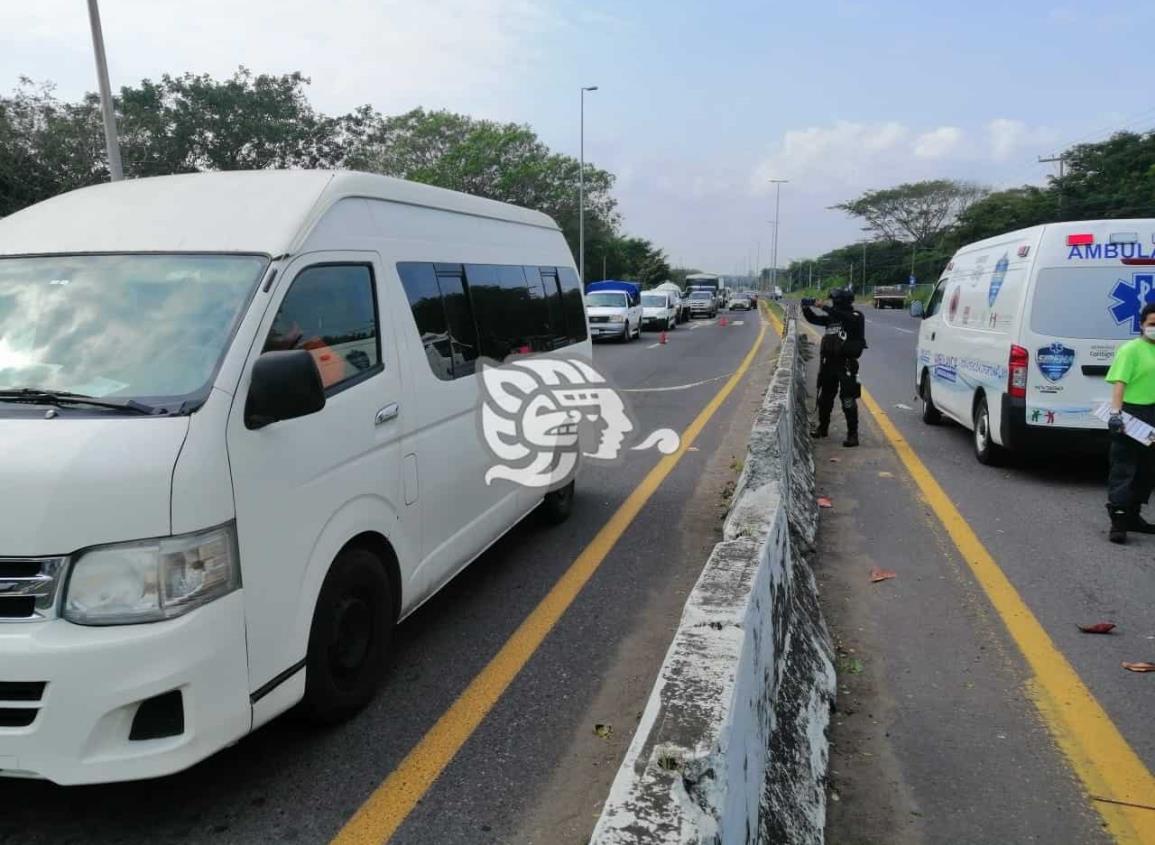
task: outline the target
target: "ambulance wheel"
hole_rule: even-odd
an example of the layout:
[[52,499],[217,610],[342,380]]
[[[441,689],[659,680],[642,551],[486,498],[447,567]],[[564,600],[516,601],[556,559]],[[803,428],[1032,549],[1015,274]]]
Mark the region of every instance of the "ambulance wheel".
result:
[[935,405],[932,398],[930,381],[928,373],[924,373],[920,384],[919,395],[922,402],[921,418],[924,423],[930,425],[937,425],[942,421],[941,413]]
[[573,506],[575,484],[572,480],[566,486],[546,494],[539,508],[540,517],[546,524],[557,525],[567,520],[572,512]]
[[989,411],[986,397],[980,395],[975,404],[974,417],[974,442],[976,458],[981,463],[988,466],[996,466],[1001,463],[1004,455],[1003,450],[993,441]]

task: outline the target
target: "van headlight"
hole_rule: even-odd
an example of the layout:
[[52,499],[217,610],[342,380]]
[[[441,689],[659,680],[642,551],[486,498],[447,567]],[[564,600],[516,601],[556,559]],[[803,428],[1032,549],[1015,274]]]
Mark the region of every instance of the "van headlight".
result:
[[152,622],[174,618],[238,589],[241,583],[235,532],[231,525],[174,537],[105,546],[83,552],[73,561],[63,605],[63,617],[72,622],[84,625],[116,625]]
[[610,314],[608,320],[609,322],[614,323],[621,323],[625,322],[625,315],[621,314]]

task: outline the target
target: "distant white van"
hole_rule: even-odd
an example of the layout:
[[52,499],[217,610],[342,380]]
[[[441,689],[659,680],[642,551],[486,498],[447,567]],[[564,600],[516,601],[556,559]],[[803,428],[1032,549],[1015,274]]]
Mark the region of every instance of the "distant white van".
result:
[[0,599],[0,774],[74,784],[153,777],[186,768],[295,705],[322,722],[348,717],[370,699],[384,671],[392,628],[544,500],[545,515],[560,521],[573,505],[572,479],[552,491],[485,481],[491,458],[480,433],[480,361],[564,349],[566,357],[591,355],[580,284],[563,233],[543,214],[452,192],[366,174],[301,171],[201,174],[119,182],[62,195],[0,220]]
[[1146,301],[1155,301],[1155,219],[1135,219],[1052,224],[1016,231],[961,248],[948,264],[924,312],[918,342],[915,378],[924,421],[933,424],[944,415],[973,430],[976,457],[985,464],[997,461],[1001,450],[1102,437],[1106,425],[1091,413],[1111,396],[1104,379],[1118,346],[1140,334],[1139,313]]

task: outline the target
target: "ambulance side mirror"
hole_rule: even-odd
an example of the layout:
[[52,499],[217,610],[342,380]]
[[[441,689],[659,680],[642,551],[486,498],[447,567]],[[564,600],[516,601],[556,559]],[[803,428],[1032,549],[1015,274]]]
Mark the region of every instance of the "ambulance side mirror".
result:
[[914,300],[910,306],[910,313],[913,318],[923,318],[925,314],[924,305],[921,300]]

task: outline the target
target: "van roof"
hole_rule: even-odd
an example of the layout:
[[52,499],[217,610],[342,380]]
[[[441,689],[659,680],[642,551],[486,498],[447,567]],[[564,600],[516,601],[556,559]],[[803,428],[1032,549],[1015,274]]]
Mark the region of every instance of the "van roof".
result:
[[134,179],[84,188],[53,197],[0,220],[0,255],[13,255],[109,252],[241,252],[280,255],[293,252],[325,210],[340,199],[352,197],[372,198],[557,230],[557,226],[547,215],[504,203],[380,175],[348,171],[262,170],[202,173]]

